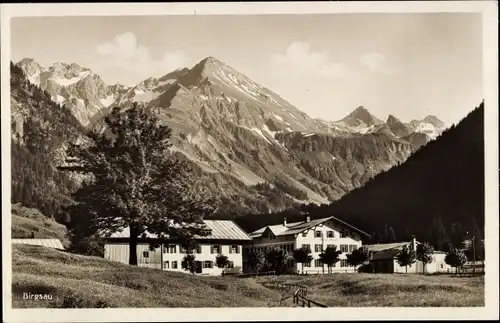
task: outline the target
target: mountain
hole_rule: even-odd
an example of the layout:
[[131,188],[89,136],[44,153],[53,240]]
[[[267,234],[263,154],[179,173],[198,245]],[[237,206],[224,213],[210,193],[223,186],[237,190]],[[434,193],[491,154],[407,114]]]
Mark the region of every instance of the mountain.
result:
[[16,64],[24,73],[29,81],[33,84],[38,86],[49,94],[54,102],[64,104],[72,113],[83,126],[87,125],[92,117],[113,103],[127,88],[119,84],[109,86],[105,84],[99,75],[95,74],[89,69],[74,63],[69,64],[60,62],[50,65],[47,69],[32,59],[26,58]]
[[331,131],[337,135],[349,136],[362,134],[379,133],[388,135],[388,136],[401,139],[411,144],[417,143],[417,147],[425,143],[438,137],[442,131],[446,129],[446,124],[434,116],[430,115],[421,120],[413,120],[408,123],[401,122],[398,118],[391,114],[385,122],[373,115],[365,107],[361,106],[342,119],[337,121],[331,121],[317,120],[327,126]]
[[361,133],[367,133],[374,129],[377,125],[382,125],[384,122],[373,115],[365,108],[362,106],[360,106],[351,113],[344,118],[338,121],[330,123],[332,126],[339,129],[350,132]]
[[436,116],[430,115],[421,120],[413,120],[406,125],[412,132],[419,133],[423,133],[427,135],[429,139],[434,139],[438,137],[446,128],[445,123],[439,120]]
[[[325,204],[340,198],[352,190],[362,186],[377,174],[405,161],[419,146],[394,135],[395,123],[386,123],[370,114],[367,109],[360,107],[342,120],[343,128],[339,124],[313,119],[271,90],[255,82],[229,65],[213,57],[207,57],[191,68],[178,69],[158,78],[147,78],[135,86],[107,85],[89,69],[73,64],[57,63],[45,69],[33,60],[26,59],[17,64],[34,87],[47,94],[42,103],[53,104],[72,115],[83,129],[100,129],[103,125],[103,118],[114,105],[124,109],[137,102],[173,129],[173,143],[178,157],[189,160],[197,170],[200,177],[220,201],[220,212],[229,216],[259,212],[268,212],[290,208],[302,203]],[[57,149],[61,150],[68,138],[60,138],[61,144]],[[370,131],[361,131],[364,126],[371,127]]]
[[[310,117],[269,89],[256,83],[227,64],[209,56],[190,69],[180,70],[177,74],[161,78],[170,82],[149,79],[140,83],[142,100],[141,104],[174,129],[173,142],[179,155],[192,161],[200,171],[200,176],[206,177],[206,183],[219,198],[229,204],[228,209],[233,209],[240,213],[283,209],[299,203],[313,203],[324,204],[339,198],[351,190],[362,185],[376,174],[404,161],[416,148],[412,144],[381,134],[354,135],[327,125]],[[120,101],[120,106],[127,107],[137,100],[137,87],[129,90],[128,99]],[[366,117],[359,109],[359,117]],[[98,121],[94,126],[99,127]]]
[[290,221],[298,221],[303,219],[303,213],[308,212],[313,219],[333,215],[367,232],[372,234],[372,242],[376,242],[386,227],[392,227],[396,234],[398,241],[404,241],[414,235],[421,241],[433,241],[432,226],[438,218],[447,229],[451,239],[453,232],[452,227],[462,227],[471,232],[476,225],[484,236],[484,119],[484,102],[477,107],[457,124],[444,131],[441,136],[422,147],[403,163],[377,175],[362,187],[355,189],[340,199],[326,206],[304,205],[299,208],[262,216],[244,216],[235,221],[245,230],[250,231],[268,224],[279,222],[285,217]]

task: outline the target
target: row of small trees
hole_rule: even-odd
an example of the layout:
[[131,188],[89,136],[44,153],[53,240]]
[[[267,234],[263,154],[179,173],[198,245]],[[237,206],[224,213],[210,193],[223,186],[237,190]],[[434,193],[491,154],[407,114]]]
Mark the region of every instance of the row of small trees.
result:
[[[425,273],[426,265],[431,263],[433,259],[434,249],[430,244],[427,243],[417,244],[416,250],[410,249],[405,245],[396,257],[396,260],[400,266],[404,266],[407,273],[408,267],[415,263],[417,260],[422,262],[423,266],[423,273]],[[461,250],[457,248],[451,248],[447,253],[445,257],[445,262],[452,267],[456,268],[458,274],[458,269],[462,267],[468,261],[466,254]]]
[[[196,259],[195,254],[191,253],[187,253],[184,257],[181,263],[181,268],[194,274],[196,271]],[[215,263],[217,267],[222,269],[229,268],[231,262],[230,262],[228,257],[222,254],[218,254],[216,258],[216,262]]]
[[[276,248],[271,249],[264,253],[264,252],[256,248],[252,248],[247,251],[246,258],[250,267],[253,272],[268,271],[274,271],[277,273],[283,273],[286,269],[286,265],[288,258],[287,252],[284,250]],[[322,264],[327,266],[328,273],[330,273],[333,266],[340,260],[340,255],[343,253],[334,246],[330,246],[320,252],[319,259]],[[369,253],[365,246],[360,248],[356,249],[347,255],[347,262],[352,266],[356,267],[369,261]],[[296,263],[301,264],[303,273],[305,263],[310,263],[313,259],[310,248],[302,247],[297,249],[293,250],[293,258]]]

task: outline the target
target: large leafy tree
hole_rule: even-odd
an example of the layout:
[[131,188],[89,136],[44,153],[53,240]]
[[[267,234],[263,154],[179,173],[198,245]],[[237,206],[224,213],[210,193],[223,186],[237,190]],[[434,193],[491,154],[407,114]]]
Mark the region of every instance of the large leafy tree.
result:
[[407,268],[416,262],[416,256],[415,251],[410,249],[406,246],[404,246],[401,251],[397,254],[396,259],[396,260],[400,266],[404,266],[407,274]]
[[311,254],[310,248],[302,247],[297,249],[293,250],[293,257],[296,263],[300,263],[302,267],[302,272],[303,274],[304,264],[308,263],[312,261],[313,257],[309,254]]
[[416,259],[422,262],[423,266],[423,272],[425,275],[425,269],[427,264],[431,263],[433,260],[433,256],[434,250],[432,246],[430,244],[426,243],[421,243],[417,245],[416,252]]
[[351,253],[347,255],[347,262],[355,267],[364,264],[368,262],[370,258],[370,254],[368,249],[367,248],[363,246],[363,247],[355,249]]
[[84,214],[88,223],[88,234],[110,234],[128,227],[130,234],[129,245],[130,249],[129,264],[137,265],[137,248],[138,238],[146,232],[157,235],[159,240],[174,239],[192,250],[196,236],[204,236],[209,233],[202,221],[203,217],[213,212],[213,205],[205,197],[206,193],[195,180],[192,169],[186,161],[176,158],[171,149],[172,145],[170,139],[172,131],[144,108],[136,105],[124,111],[114,107],[105,118],[103,130],[89,132],[87,140],[80,143],[72,143],[67,150],[67,165],[59,168],[71,171],[80,172],[87,175],[81,187],[73,196],[75,202],[68,209],[72,217]]
[[326,264],[328,269],[328,273],[330,273],[331,269],[332,266],[340,260],[339,258],[342,253],[340,250],[337,250],[337,245],[332,245],[334,246],[329,246],[325,249],[323,251],[319,256],[320,261],[324,264]]

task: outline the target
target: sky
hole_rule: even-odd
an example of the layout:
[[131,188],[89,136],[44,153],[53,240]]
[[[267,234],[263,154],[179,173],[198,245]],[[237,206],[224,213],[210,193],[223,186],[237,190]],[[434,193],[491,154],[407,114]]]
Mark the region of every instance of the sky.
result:
[[134,85],[149,77],[159,77],[178,68],[191,67],[207,56],[215,57],[273,91],[312,117],[338,121],[359,106],[363,106],[376,116],[384,120],[391,114],[406,122],[433,114],[449,125],[456,123],[481,102],[483,97],[482,74],[482,26],[481,15],[476,13],[455,13],[339,14],[307,15],[236,15],[138,16],[38,17],[12,18],[11,23],[11,59],[15,62],[27,57],[32,58],[45,67],[56,62],[76,63],[91,69],[108,84]]

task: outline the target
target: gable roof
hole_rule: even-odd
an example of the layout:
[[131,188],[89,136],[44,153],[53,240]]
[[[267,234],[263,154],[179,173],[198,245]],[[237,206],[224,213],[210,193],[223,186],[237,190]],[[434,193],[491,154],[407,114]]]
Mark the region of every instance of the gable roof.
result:
[[[211,231],[210,235],[206,236],[195,236],[196,239],[203,240],[242,240],[247,241],[252,239],[235,223],[231,220],[203,220],[206,227]],[[130,238],[130,232],[128,226],[122,230],[118,232],[113,233],[109,238]],[[146,231],[146,238],[157,238],[156,235]]]
[[370,260],[384,260],[391,259],[395,258],[398,254],[403,248],[404,246],[408,246],[412,244],[411,240],[406,242],[386,243],[378,244],[364,245],[372,255]]
[[34,245],[47,247],[60,250],[64,250],[65,249],[60,240],[58,239],[12,239],[12,244],[17,244]]
[[268,228],[276,236],[281,236],[292,235],[300,233],[304,231],[312,228],[327,221],[332,220],[340,223],[344,225],[357,232],[369,237],[370,235],[363,231],[337,218],[330,216],[331,217],[309,220],[311,221],[304,221],[291,223],[287,223],[286,226],[282,224],[267,226],[261,228],[249,234],[250,238],[255,238],[260,237]]

